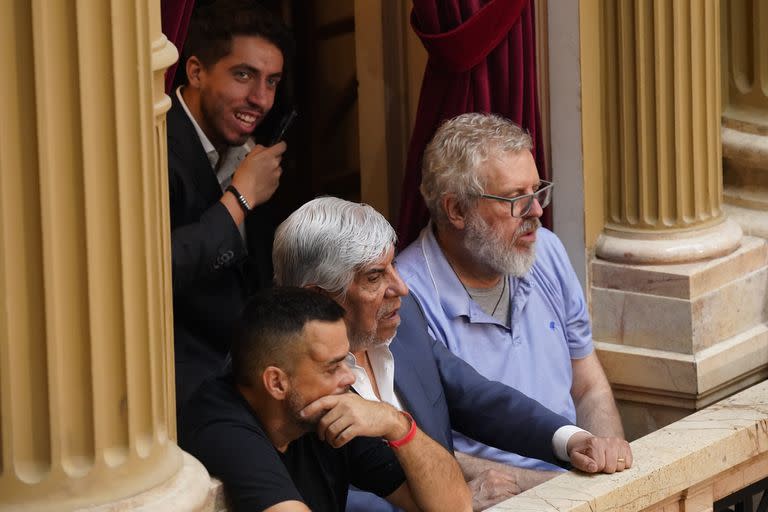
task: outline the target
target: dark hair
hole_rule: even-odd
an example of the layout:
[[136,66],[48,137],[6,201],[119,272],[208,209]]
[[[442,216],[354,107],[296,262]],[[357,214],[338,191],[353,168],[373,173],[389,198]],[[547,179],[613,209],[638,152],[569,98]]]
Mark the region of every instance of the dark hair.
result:
[[232,370],[236,383],[249,386],[254,376],[258,375],[268,366],[273,365],[290,370],[297,342],[302,340],[302,333],[306,324],[311,321],[334,322],[341,320],[345,311],[341,306],[328,297],[317,292],[306,289],[290,287],[278,287],[259,292],[248,301],[235,327],[231,351],[232,363]]
[[282,21],[274,14],[255,0],[215,0],[217,1],[198,2],[193,13],[179,66],[180,71],[177,74],[173,89],[188,82],[185,70],[186,59],[195,55],[205,67],[209,68],[231,52],[232,38],[236,36],[256,36],[261,37],[273,44],[281,51],[283,58],[283,73],[272,108],[253,134],[257,142],[266,144],[270,134],[275,130],[282,117],[290,111],[293,106],[292,83],[292,71],[295,50],[292,34]]
[[201,4],[195,9],[190,22],[187,38],[184,47],[185,57],[196,56],[208,68],[230,53],[232,38],[236,36],[259,36],[274,44],[282,53],[285,61],[293,56],[293,39],[286,26],[273,14],[254,0],[216,0],[218,1]]

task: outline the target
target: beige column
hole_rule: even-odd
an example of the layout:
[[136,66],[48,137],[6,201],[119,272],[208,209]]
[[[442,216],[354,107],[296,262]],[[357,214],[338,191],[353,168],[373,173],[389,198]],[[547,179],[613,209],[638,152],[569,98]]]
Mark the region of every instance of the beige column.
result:
[[722,129],[725,209],[729,215],[740,224],[746,233],[768,239],[768,5],[762,0],[722,0],[722,14],[724,106]]
[[721,210],[720,116],[719,7],[717,0],[605,2],[602,9],[604,89],[606,123],[607,177],[607,217],[603,235],[597,244],[597,255],[603,259],[633,263],[677,262],[698,260],[728,254],[738,246],[742,232],[731,222],[726,221]]
[[201,465],[181,452],[175,442],[169,254],[164,113],[170,104],[162,91],[162,72],[178,55],[159,30],[159,1],[59,2],[17,0],[0,4],[0,50],[7,74],[0,83],[0,397],[0,510],[73,510],[91,506],[98,510],[200,510],[208,498],[208,477]]
[[617,2],[583,2],[581,12],[582,68],[585,186],[588,196],[595,193],[595,178],[602,187],[586,201],[589,227],[589,208],[595,199],[603,204],[602,231],[597,237],[590,266],[590,302],[596,346],[617,397],[629,437],[641,436],[756,382],[768,374],[768,338],[766,302],[768,281],[768,254],[764,240],[743,236],[739,225],[723,214],[720,127],[721,108],[720,5],[719,0],[629,0]]

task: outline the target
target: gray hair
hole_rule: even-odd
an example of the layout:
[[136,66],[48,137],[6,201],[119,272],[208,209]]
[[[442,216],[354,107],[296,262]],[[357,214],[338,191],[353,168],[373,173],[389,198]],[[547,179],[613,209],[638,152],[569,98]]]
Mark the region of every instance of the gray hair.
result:
[[442,197],[448,194],[455,195],[459,203],[466,209],[473,205],[478,195],[483,193],[485,184],[478,172],[480,168],[486,161],[497,153],[517,152],[532,149],[532,141],[530,135],[517,125],[505,118],[495,114],[479,113],[467,113],[443,122],[426,148],[423,156],[422,179],[420,190],[434,222],[439,223],[447,222],[447,218],[441,204]]
[[276,285],[301,287],[315,285],[331,293],[344,295],[358,271],[372,264],[383,256],[396,241],[396,234],[389,222],[371,206],[332,197],[321,197],[306,203],[288,217],[276,230],[272,255]]

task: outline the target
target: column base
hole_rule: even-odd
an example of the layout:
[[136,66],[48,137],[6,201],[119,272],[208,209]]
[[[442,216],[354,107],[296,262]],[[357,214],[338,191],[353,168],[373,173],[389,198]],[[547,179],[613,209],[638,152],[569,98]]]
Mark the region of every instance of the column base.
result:
[[768,311],[765,306],[768,299],[768,244],[760,238],[744,237],[738,250],[727,256],[697,263],[640,266],[614,263],[594,259],[591,265],[591,308],[596,349],[617,399],[628,437],[635,439],[711,404],[768,377]]
[[745,234],[768,239],[768,124],[765,110],[757,110],[737,109],[731,106],[724,115],[722,127],[724,198],[723,209],[731,219],[739,223]]
[[725,217],[721,222],[709,227],[686,232],[663,233],[655,232],[650,236],[606,230],[598,239],[596,247],[596,256],[601,259],[620,263],[653,265],[692,262],[724,256],[736,250],[742,237],[742,231],[739,224]]
[[135,510],[145,512],[164,512],[172,510],[178,512],[219,512],[226,509],[221,508],[221,501],[216,499],[216,485],[212,485],[212,480],[203,465],[192,456],[183,451],[183,465],[176,475],[169,480],[143,493],[114,502],[78,509],[78,512],[121,512]]

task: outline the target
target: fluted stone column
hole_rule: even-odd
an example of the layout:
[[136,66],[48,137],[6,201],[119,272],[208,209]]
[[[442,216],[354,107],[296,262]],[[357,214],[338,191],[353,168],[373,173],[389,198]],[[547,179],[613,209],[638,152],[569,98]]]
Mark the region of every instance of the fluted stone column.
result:
[[717,0],[648,1],[634,0],[603,3],[604,54],[607,167],[607,220],[603,235],[597,244],[597,256],[607,260],[632,263],[667,263],[699,260],[727,254],[736,249],[741,237],[741,231],[722,215],[722,187],[720,141],[720,118],[719,5]]
[[721,3],[723,48],[724,106],[722,133],[725,194],[725,209],[734,220],[738,221],[746,233],[768,239],[768,3],[756,0],[728,0]]
[[768,340],[766,298],[768,252],[764,241],[743,236],[739,225],[723,214],[720,127],[721,108],[720,5],[718,0],[626,0],[599,2],[599,105],[585,104],[584,116],[603,116],[599,131],[584,134],[599,138],[603,165],[605,223],[590,266],[590,294],[594,336],[599,356],[614,387],[629,437],[638,437],[754,383],[768,375]]
[[160,32],[159,1],[59,2],[16,0],[0,4],[0,51],[7,75],[0,82],[0,376],[0,510],[132,510],[200,510],[207,503],[209,478],[197,461],[183,454],[175,443],[169,245],[164,114],[170,104],[162,90],[162,72],[178,55]]

